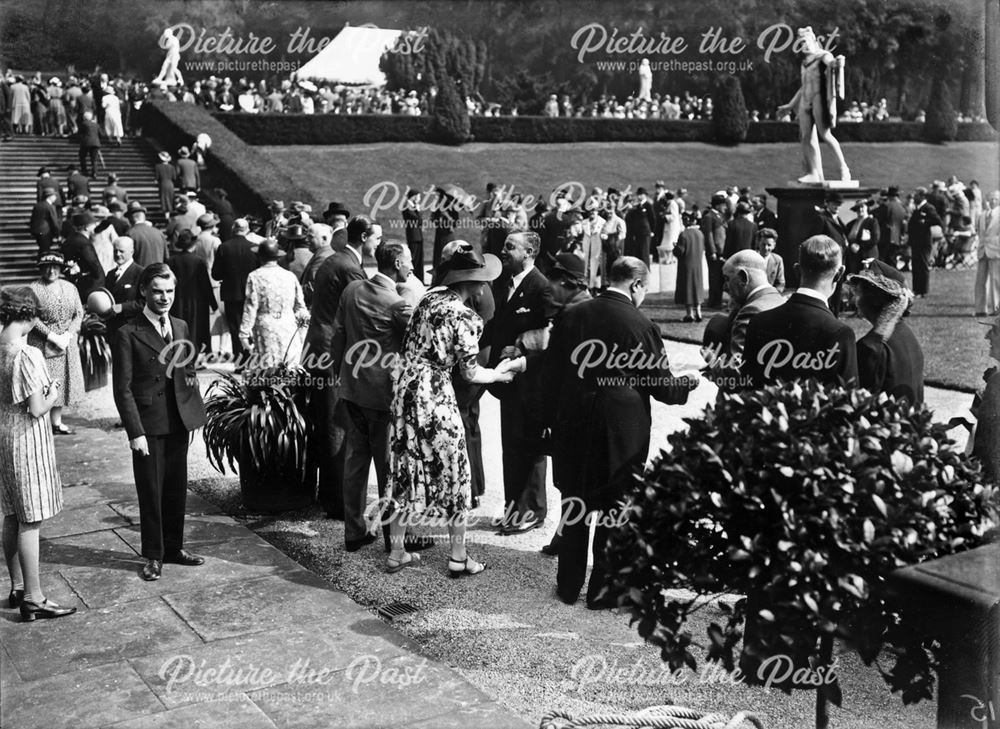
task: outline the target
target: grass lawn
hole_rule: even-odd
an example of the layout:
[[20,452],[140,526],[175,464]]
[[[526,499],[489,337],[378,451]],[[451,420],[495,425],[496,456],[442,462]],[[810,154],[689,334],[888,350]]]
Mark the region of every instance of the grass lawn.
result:
[[[272,146],[259,148],[315,193],[314,203],[324,209],[330,200],[343,201],[354,213],[369,213],[372,201],[364,202],[369,189],[381,183],[390,194],[396,185],[402,195],[408,185],[424,190],[428,185],[457,184],[468,192],[483,197],[486,183],[513,184],[517,192],[541,196],[562,183],[577,181],[589,190],[592,186],[651,187],[655,180],[664,179],[670,188],[687,187],[689,201],[703,205],[713,191],[730,184],[749,185],[755,190],[784,183],[798,175],[800,147],[796,144],[743,145],[732,149],[697,143],[680,144],[600,143],[534,145],[512,144],[471,144],[458,148],[422,144],[388,144],[327,146]],[[968,390],[979,388],[987,359],[982,327],[972,319],[974,271],[934,271],[930,297],[917,302],[909,320],[925,351],[925,374],[929,383]],[[844,144],[845,155],[856,178],[867,186],[900,185],[905,191],[954,174],[963,179],[978,179],[985,191],[998,188],[998,145],[994,143],[961,143],[934,145],[917,143],[875,144]],[[651,316],[665,322],[668,337],[700,342],[702,326],[680,324],[683,313],[672,308],[672,294],[647,303]],[[390,234],[402,234],[398,203],[395,209],[377,215]],[[866,321],[851,321],[860,335],[869,330]],[[430,235],[427,231],[425,261],[430,261]],[[475,239],[477,232],[467,229],[464,238]],[[830,173],[829,154],[824,154]]]

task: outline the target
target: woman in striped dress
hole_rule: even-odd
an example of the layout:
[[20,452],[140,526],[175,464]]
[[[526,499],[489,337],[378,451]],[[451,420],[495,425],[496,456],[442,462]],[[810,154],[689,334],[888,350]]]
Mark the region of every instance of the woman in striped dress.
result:
[[60,383],[50,379],[41,351],[27,344],[27,333],[32,330],[38,313],[38,299],[29,287],[0,292],[0,391],[0,508],[3,514],[3,550],[11,581],[10,606],[20,608],[23,621],[61,617],[75,612],[76,608],[62,608],[46,599],[41,589],[39,571],[39,535],[41,522],[58,514],[63,509],[61,483],[57,469],[48,412],[60,396]]

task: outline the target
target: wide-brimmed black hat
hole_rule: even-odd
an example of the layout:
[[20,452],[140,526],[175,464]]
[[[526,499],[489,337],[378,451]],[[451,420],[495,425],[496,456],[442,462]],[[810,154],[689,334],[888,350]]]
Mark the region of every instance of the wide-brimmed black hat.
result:
[[824,201],[826,203],[834,203],[839,205],[843,203],[843,196],[838,192],[834,191],[830,191],[825,194]]
[[343,203],[334,201],[329,203],[327,210],[323,214],[323,219],[328,220],[335,216],[340,215],[349,219],[351,216],[350,211],[345,207]]
[[579,256],[570,252],[564,252],[559,254],[555,258],[555,263],[551,268],[550,273],[555,274],[560,274],[580,283],[586,282],[586,262]]
[[503,269],[499,258],[491,254],[481,254],[468,243],[464,243],[454,252],[452,256],[442,267],[445,271],[440,283],[445,286],[455,283],[467,281],[488,282],[495,280]]

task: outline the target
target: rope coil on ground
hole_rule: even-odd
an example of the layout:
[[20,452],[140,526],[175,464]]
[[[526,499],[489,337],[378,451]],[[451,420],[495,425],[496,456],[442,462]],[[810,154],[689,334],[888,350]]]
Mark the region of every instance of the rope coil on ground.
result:
[[596,714],[583,717],[575,717],[563,711],[549,711],[542,718],[539,729],[574,729],[591,726],[636,727],[640,729],[740,729],[749,723],[758,729],[764,729],[764,725],[759,718],[749,712],[739,712],[729,719],[724,715],[716,713],[706,713],[679,706],[666,705],[652,707],[630,714],[618,713]]

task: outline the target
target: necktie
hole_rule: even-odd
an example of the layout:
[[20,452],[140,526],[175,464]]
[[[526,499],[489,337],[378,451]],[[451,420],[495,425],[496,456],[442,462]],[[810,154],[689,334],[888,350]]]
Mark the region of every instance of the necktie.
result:
[[514,293],[516,287],[514,279],[510,279],[508,286],[507,297],[507,301],[510,301]]
[[172,331],[166,316],[161,316],[159,320],[161,328],[161,334],[165,342],[170,343],[172,339]]

